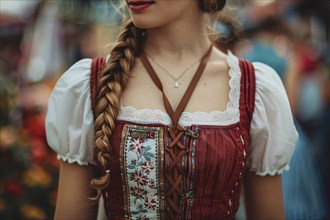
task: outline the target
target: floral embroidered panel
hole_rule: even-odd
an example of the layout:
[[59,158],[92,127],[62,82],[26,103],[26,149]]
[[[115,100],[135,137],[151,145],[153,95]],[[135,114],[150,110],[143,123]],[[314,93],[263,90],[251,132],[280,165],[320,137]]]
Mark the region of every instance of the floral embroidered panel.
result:
[[128,219],[159,219],[164,209],[164,186],[163,177],[164,139],[164,128],[160,127],[151,127],[132,125],[125,125],[125,126],[122,132],[121,151],[120,156],[121,163],[122,182],[127,184],[124,187],[125,215],[130,217]]

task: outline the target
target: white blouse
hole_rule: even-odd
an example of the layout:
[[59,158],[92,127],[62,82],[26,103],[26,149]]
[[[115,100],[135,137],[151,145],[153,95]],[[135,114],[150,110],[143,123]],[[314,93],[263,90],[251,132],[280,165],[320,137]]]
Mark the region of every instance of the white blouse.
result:
[[[250,131],[251,141],[249,149],[248,165],[250,170],[255,172],[259,175],[276,175],[289,168],[289,162],[297,142],[298,134],[295,128],[287,96],[281,80],[275,71],[267,65],[257,62],[253,64],[255,69],[256,83],[255,106]],[[94,138],[93,129],[93,114],[91,109],[90,78],[91,59],[83,59],[75,64],[63,74],[56,84],[49,100],[46,122],[46,129],[47,141],[51,148],[57,152],[59,159],[72,163],[77,163],[82,165],[95,164],[93,153],[93,144]],[[210,113],[200,112],[183,112],[179,120],[180,125],[187,126],[194,124],[207,125],[228,125],[238,122],[240,118],[239,105],[241,72],[239,66],[238,58],[229,52],[227,59],[230,70],[230,87],[229,102],[225,111],[215,111]],[[172,122],[167,113],[159,110],[145,109],[136,109],[130,106],[122,106],[117,119],[146,124],[157,123],[168,125]]]

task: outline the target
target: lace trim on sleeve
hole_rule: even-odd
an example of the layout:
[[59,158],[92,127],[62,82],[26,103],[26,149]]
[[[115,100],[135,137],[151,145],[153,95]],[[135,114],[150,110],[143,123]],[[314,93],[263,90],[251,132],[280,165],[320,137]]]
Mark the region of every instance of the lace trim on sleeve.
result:
[[279,175],[283,173],[284,171],[288,171],[290,168],[288,163],[286,166],[280,169],[276,170],[270,170],[258,171],[258,169],[256,168],[250,168],[249,170],[256,173],[256,175],[263,176],[269,175],[272,176]]
[[78,163],[80,165],[95,165],[97,164],[93,161],[87,161],[89,162],[84,161],[79,158],[71,158],[66,156],[60,155],[58,153],[57,158],[59,160],[60,160],[70,163],[68,164]]

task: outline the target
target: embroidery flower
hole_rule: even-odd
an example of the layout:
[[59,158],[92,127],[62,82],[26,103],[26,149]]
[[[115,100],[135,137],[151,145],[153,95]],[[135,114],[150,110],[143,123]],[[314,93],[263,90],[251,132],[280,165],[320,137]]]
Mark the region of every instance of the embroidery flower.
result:
[[155,210],[157,207],[156,208],[157,204],[157,201],[153,198],[147,197],[145,202],[144,205],[145,205],[147,209],[151,209]]
[[146,194],[147,194],[146,190],[142,189],[144,188],[135,187],[131,187],[131,194],[134,195],[135,198],[138,199],[143,199]]
[[141,165],[141,167],[144,171],[145,173],[149,174],[151,170],[155,169],[154,168],[154,165],[153,167],[152,162],[146,161]]
[[148,180],[146,176],[142,174],[142,171],[135,171],[133,175],[132,174],[131,179],[139,185],[146,185],[148,182]]
[[137,220],[149,220],[149,218],[145,217],[147,216],[141,213],[137,216]]
[[154,179],[150,179],[148,184],[149,188],[153,189],[154,187],[155,189],[155,180]]
[[131,141],[130,150],[133,151],[135,150],[136,151],[140,154],[142,149],[146,148],[145,147],[144,145],[143,147],[143,141],[139,141],[141,140],[136,138],[135,139],[131,139]]
[[131,165],[136,165],[136,161],[137,163],[136,159],[132,159],[131,161]]

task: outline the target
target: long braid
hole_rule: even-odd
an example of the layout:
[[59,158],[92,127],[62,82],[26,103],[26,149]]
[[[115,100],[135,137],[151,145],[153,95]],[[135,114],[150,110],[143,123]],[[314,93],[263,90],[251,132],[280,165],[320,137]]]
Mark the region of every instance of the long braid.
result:
[[104,175],[99,178],[94,178],[89,185],[97,191],[97,194],[95,200],[99,198],[101,194],[101,190],[108,186],[110,178],[110,172],[109,167],[111,147],[111,138],[115,127],[115,123],[120,107],[120,97],[126,85],[130,71],[135,62],[135,57],[140,53],[142,46],[142,30],[135,27],[133,23],[130,20],[126,25],[124,31],[119,36],[116,43],[111,51],[109,60],[102,73],[97,92],[98,93],[94,126],[95,144],[95,151],[94,153],[96,160],[101,167],[106,171]]

